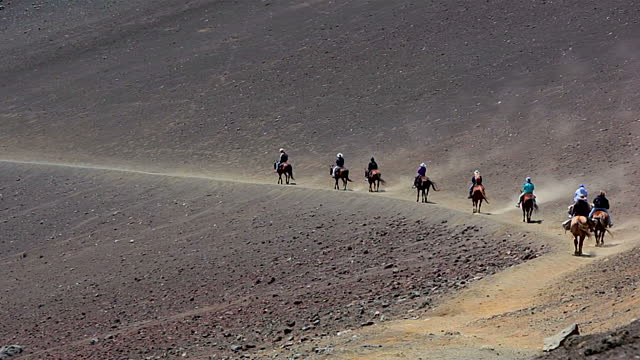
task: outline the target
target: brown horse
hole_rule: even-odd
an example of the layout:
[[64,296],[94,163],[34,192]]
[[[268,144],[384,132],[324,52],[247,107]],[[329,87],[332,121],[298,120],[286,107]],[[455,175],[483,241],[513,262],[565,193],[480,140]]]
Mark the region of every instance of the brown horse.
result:
[[533,194],[524,194],[522,202],[523,222],[525,222],[525,217],[527,223],[531,223],[531,216],[534,211],[537,211],[537,207],[535,203],[535,198]]
[[571,219],[570,230],[574,237],[574,256],[582,256],[582,249],[585,237],[590,237],[591,235],[590,228],[587,217],[583,216],[575,216]]
[[352,181],[349,177],[349,170],[345,168],[340,168],[336,169],[334,174],[333,167],[334,166],[330,166],[330,174],[333,174],[333,176],[335,180],[335,184],[334,189],[339,190],[339,187],[338,182],[341,178],[343,182],[343,190],[346,190],[347,186],[347,182],[352,182]]
[[371,172],[368,172],[368,169],[365,169],[365,175],[368,181],[369,185],[369,192],[379,192],[380,183],[385,184],[386,182],[382,179],[380,170],[375,169],[377,170],[371,170]]
[[482,185],[475,185],[472,190],[472,195],[473,213],[480,213],[481,211],[481,207],[483,200],[489,203],[488,199],[486,198],[484,186]]
[[608,232],[611,234],[607,228],[609,225],[609,215],[604,211],[595,211],[593,215],[592,214],[592,219],[595,224],[594,233],[596,241],[596,247],[600,247],[604,245],[604,241],[605,233]]
[[280,166],[277,170],[278,176],[279,174],[278,184],[282,184],[283,182],[282,175],[285,175],[285,180],[287,185],[290,184],[290,180],[294,180],[292,166],[291,164],[285,162],[285,163],[280,164]]
[[424,176],[425,177],[419,177],[414,180],[414,186],[417,190],[417,197],[416,202],[420,202],[420,198],[422,195],[422,202],[427,204],[428,194],[431,187],[436,191],[440,191],[436,187],[434,182],[431,181],[428,177]]

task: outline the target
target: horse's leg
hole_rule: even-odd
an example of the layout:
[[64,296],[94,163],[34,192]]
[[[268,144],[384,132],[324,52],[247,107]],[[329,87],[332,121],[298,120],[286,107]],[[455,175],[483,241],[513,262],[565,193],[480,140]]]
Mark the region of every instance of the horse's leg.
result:
[[428,187],[426,188],[425,197],[425,203],[428,203],[428,196],[430,188]]
[[290,178],[289,174],[285,174],[286,184],[289,185],[290,183]]
[[582,254],[582,250],[585,237],[585,235],[581,235],[580,237],[579,246],[578,255],[581,256]]
[[347,186],[347,179],[345,178],[342,179],[343,183],[343,190],[346,190]]
[[483,200],[484,199],[480,199],[478,204],[478,208],[477,213],[481,213],[481,207]]
[[578,236],[574,235],[574,255],[578,256]]
[[526,205],[522,204],[522,213],[523,217],[522,222],[525,222],[526,211],[525,206]]
[[420,197],[420,193],[421,191],[417,186],[416,191],[417,189],[417,195],[416,202],[419,202]]

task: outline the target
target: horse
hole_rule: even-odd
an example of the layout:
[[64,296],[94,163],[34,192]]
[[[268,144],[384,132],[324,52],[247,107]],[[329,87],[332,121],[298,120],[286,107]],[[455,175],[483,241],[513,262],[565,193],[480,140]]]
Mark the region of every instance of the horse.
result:
[[282,184],[283,182],[282,176],[284,173],[286,184],[289,185],[290,184],[290,180],[295,180],[293,176],[293,174],[292,165],[286,162],[281,164],[280,163],[280,167],[278,167],[277,172],[279,176],[278,183],[278,184]]
[[604,211],[595,211],[593,215],[592,214],[592,219],[595,224],[594,231],[596,242],[596,247],[600,247],[604,245],[604,241],[605,233],[608,232],[611,234],[607,228],[609,224],[609,215]]
[[475,185],[472,190],[472,195],[473,213],[480,213],[481,211],[481,207],[483,200],[489,203],[488,199],[487,199],[484,191],[484,187],[481,185]]
[[428,177],[424,176],[425,177],[419,177],[414,180],[414,185],[417,190],[417,197],[416,202],[420,202],[420,197],[422,194],[422,202],[427,204],[428,194],[431,187],[436,191],[440,191],[436,187],[434,182],[431,181]]
[[585,237],[590,237],[591,235],[590,231],[591,229],[589,225],[587,217],[583,216],[575,216],[571,219],[570,230],[574,237],[574,256],[581,256],[583,244]]
[[347,182],[353,182],[349,177],[349,170],[345,168],[339,168],[335,170],[335,173],[333,170],[333,166],[330,166],[330,174],[332,174],[335,180],[335,184],[334,189],[339,190],[339,187],[338,182],[341,178],[343,182],[343,190],[346,190],[347,184]]
[[369,172],[368,173],[368,169],[365,169],[365,175],[368,181],[369,185],[369,192],[373,192],[374,191],[379,192],[379,189],[380,183],[385,184],[386,182],[382,179],[380,171],[376,169]]
[[525,217],[527,223],[531,223],[531,216],[534,211],[537,211],[538,208],[535,202],[535,198],[533,194],[525,194],[523,197],[522,204],[523,222],[525,222]]

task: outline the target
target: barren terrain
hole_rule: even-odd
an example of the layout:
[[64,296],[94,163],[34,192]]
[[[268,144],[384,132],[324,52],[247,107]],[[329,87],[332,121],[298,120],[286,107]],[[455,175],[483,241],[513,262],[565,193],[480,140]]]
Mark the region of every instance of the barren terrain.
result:
[[[542,339],[575,322],[588,337],[574,339],[548,358],[585,357],[587,347],[598,360],[635,355],[636,323],[615,331],[640,316],[637,300],[638,206],[635,183],[640,165],[640,5],[633,0],[583,1],[307,1],[279,0],[240,2],[216,0],[44,1],[0,0],[0,257],[0,346],[12,343],[25,347],[24,359],[302,358],[361,359],[523,359],[539,355]],[[585,183],[592,194],[607,190],[616,224],[603,249],[587,240],[586,257],[573,257],[571,240],[558,226],[578,184]],[[533,224],[524,224],[513,204],[524,176],[533,176],[541,208]],[[430,193],[430,204],[417,204],[410,183],[418,163],[430,160],[429,173],[441,191]],[[490,200],[480,215],[473,215],[465,192],[474,169],[481,169]],[[354,181],[347,191],[333,191],[328,169],[338,151],[344,153]],[[280,147],[287,148],[294,167],[296,186],[276,186],[272,166]],[[375,156],[387,181],[381,193],[368,194],[361,174],[370,156]],[[596,347],[613,330],[618,346]]]

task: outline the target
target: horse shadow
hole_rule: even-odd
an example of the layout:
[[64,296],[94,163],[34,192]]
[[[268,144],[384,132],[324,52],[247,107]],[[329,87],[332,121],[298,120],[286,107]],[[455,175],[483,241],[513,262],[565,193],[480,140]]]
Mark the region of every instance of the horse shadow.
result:
[[527,223],[534,224],[542,224],[544,220],[532,220]]
[[597,256],[594,254],[588,253],[584,253],[580,255],[573,255],[580,258],[594,258]]
[[620,245],[619,243],[607,243],[599,247],[604,248],[611,248],[616,247]]

